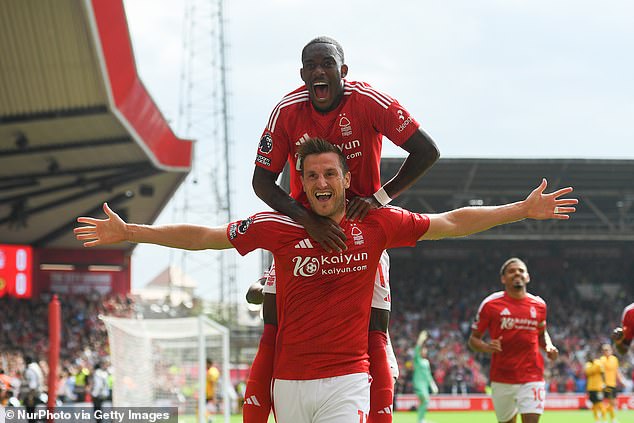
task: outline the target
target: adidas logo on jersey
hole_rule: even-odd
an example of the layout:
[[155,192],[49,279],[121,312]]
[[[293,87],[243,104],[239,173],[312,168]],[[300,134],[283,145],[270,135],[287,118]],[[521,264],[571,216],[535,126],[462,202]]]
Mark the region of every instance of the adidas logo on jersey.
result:
[[392,410],[391,407],[387,406],[389,407],[385,407],[377,412],[379,413],[377,414],[392,414]]
[[259,407],[261,406],[255,395],[253,395],[245,399],[245,403],[247,404],[254,405]]
[[299,146],[308,140],[311,137],[306,133],[294,144],[297,146]]
[[506,316],[511,315],[510,310],[509,312],[508,308],[504,308],[500,314],[502,316]]
[[306,238],[307,239],[304,239],[295,245],[294,248],[299,249],[303,249],[314,248],[311,242],[310,243],[310,239]]

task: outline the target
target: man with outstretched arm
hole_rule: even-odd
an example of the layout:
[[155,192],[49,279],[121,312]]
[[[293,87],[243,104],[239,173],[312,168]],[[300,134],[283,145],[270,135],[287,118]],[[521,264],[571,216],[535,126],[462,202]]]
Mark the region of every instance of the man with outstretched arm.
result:
[[310,248],[294,248],[310,238],[304,227],[288,217],[276,212],[257,213],[252,217],[215,228],[184,224],[151,226],[128,224],[104,204],[105,219],[81,217],[76,220],[86,225],[74,229],[76,236],[87,248],[125,241],[150,243],[189,250],[235,248],[243,255],[259,247],[272,251],[276,264],[278,332],[275,347],[275,363],[273,373],[273,399],[278,423],[366,423],[370,405],[369,369],[367,344],[374,275],[384,249],[415,245],[416,241],[466,236],[499,225],[526,219],[568,219],[575,210],[576,199],[559,198],[573,191],[568,187],[545,195],[546,179],[525,200],[500,206],[465,207],[444,213],[424,215],[393,207],[387,207],[371,210],[361,222],[346,218],[345,190],[349,187],[351,178],[342,150],[319,138],[305,141],[298,151],[303,187],[313,212],[337,222],[347,236],[346,251],[338,252],[326,251],[317,244]]
[[[312,241],[318,243],[327,251],[346,250],[345,235],[338,223],[322,217],[305,207],[306,199],[298,173],[296,154],[298,146],[310,137],[321,137],[336,145],[346,155],[352,179],[348,194],[347,217],[352,220],[363,220],[369,209],[385,206],[419,179],[438,160],[439,152],[432,138],[420,128],[419,124],[397,100],[364,82],[347,80],[349,69],[345,62],[343,47],[331,37],[319,37],[308,42],[302,51],[300,75],[304,85],[287,94],[272,111],[259,143],[252,183],[256,195],[274,209],[294,219],[305,227]],[[369,345],[372,382],[370,423],[390,423],[393,393],[392,377],[398,376],[396,361],[387,334],[391,304],[389,281],[389,258],[386,252],[377,271],[370,326]],[[270,369],[274,357],[266,354],[274,343],[275,326],[267,324],[276,320],[267,314],[276,307],[267,305],[274,302],[275,287],[273,267],[266,286],[253,285],[249,291],[249,297],[254,297],[253,290],[259,290],[272,296],[266,300],[263,311],[265,326],[259,350],[247,383],[247,396],[254,395],[259,399],[257,404],[247,404],[244,409],[245,423],[266,423],[269,412],[267,405],[270,382]],[[380,175],[380,162],[383,136],[409,153],[398,172],[382,187]],[[290,167],[290,196],[275,182],[288,160]]]

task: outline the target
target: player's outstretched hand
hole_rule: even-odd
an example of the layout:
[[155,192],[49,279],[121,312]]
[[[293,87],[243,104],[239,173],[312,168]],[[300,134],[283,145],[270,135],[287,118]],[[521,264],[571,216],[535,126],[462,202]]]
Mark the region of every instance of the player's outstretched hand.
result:
[[353,197],[348,203],[346,209],[346,215],[349,220],[355,220],[362,221],[369,211],[369,210],[374,209],[380,207],[380,205],[374,197]]
[[527,208],[527,217],[533,219],[539,220],[552,219],[569,219],[569,214],[574,213],[577,208],[571,207],[579,202],[574,198],[559,198],[572,192],[574,188],[570,187],[563,188],[550,193],[544,193],[547,186],[547,180],[544,178],[539,186],[531,192],[525,200]]
[[339,252],[347,250],[347,247],[345,243],[346,238],[345,234],[339,225],[329,218],[323,217],[311,212],[309,220],[302,223],[311,238],[317,242],[329,253],[335,251]]
[[84,247],[92,247],[102,245],[107,245],[121,242],[126,240],[126,224],[117,214],[108,207],[107,203],[103,203],[103,210],[107,217],[106,219],[99,219],[88,217],[78,217],[77,222],[85,224],[88,226],[81,226],[74,229],[76,239],[83,242]]

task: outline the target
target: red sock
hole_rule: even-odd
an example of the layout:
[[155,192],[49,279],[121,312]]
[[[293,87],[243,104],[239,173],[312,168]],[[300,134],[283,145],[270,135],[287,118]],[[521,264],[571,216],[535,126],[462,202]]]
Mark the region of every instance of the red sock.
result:
[[267,423],[271,408],[271,396],[270,389],[273,370],[275,345],[277,326],[270,324],[265,324],[264,329],[256,356],[252,364],[247,382],[243,410],[243,423]]
[[368,423],[392,423],[392,417],[393,387],[393,382],[386,351],[387,339],[386,333],[381,331],[370,331],[369,336],[368,349],[370,365],[370,373],[372,380],[370,391],[370,413],[368,419]]

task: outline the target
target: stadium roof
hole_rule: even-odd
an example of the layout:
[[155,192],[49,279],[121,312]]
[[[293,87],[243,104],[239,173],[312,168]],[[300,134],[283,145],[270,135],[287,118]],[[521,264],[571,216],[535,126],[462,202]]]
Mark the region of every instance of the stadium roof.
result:
[[[634,161],[630,160],[537,159],[440,159],[413,187],[396,199],[395,204],[420,212],[441,212],[466,205],[494,205],[521,200],[534,188],[538,186],[544,176],[548,181],[548,192],[571,185],[576,189],[571,196],[578,198],[580,202],[574,215],[567,221],[524,221],[496,228],[481,234],[468,237],[474,239],[548,239],[605,240],[634,240]],[[396,173],[404,159],[383,159],[381,173],[385,177],[390,177]]]
[[48,247],[78,247],[71,230],[78,215],[96,215],[104,201],[133,221],[152,223],[189,171],[192,157],[192,142],[176,137],[137,75],[122,0],[51,0],[39,1],[7,0],[0,2],[0,124],[0,242]]

